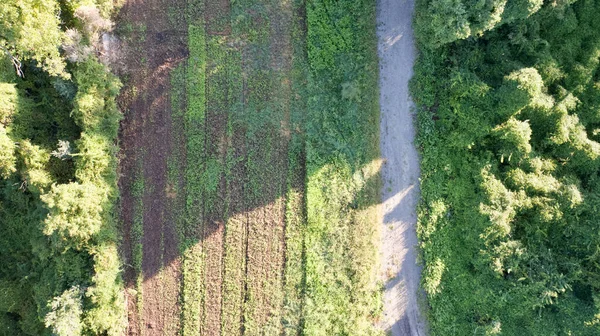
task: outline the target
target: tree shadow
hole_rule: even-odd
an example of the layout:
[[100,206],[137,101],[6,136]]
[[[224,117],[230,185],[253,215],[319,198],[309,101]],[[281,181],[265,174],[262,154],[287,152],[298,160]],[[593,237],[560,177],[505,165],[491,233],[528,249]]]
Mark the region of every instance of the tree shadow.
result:
[[[207,331],[223,327],[212,317],[221,315],[224,304],[238,305],[239,313],[229,319],[255,319],[259,325],[266,325],[271,317],[268,309],[245,312],[233,297],[253,302],[259,307],[280,307],[282,300],[273,284],[281,284],[286,260],[286,228],[290,191],[304,193],[307,176],[304,131],[306,105],[294,91],[292,80],[291,28],[284,25],[265,26],[261,6],[234,15],[243,16],[249,32],[238,32],[240,39],[231,38],[232,26],[211,16],[235,10],[226,0],[211,4],[200,18],[184,10],[180,21],[169,20],[170,11],[187,6],[183,0],[127,2],[121,11],[118,29],[124,45],[125,60],[119,71],[126,80],[119,105],[125,114],[120,133],[120,215],[122,223],[122,251],[128,306],[129,332],[166,333],[168,324],[188,314],[180,310],[183,304],[180,283],[187,286],[185,277],[194,258],[203,264],[198,286],[204,286],[200,315]],[[364,161],[349,163],[352,175],[361,181],[357,192],[346,206],[352,210],[363,210],[380,203],[371,196],[378,193],[381,187],[379,172],[381,161],[374,152],[366,155]],[[207,49],[205,73],[199,73],[203,55],[189,49],[188,25],[205,22],[206,39],[202,41]],[[275,35],[285,35],[289,41],[253,41],[253,30],[268,29]],[[306,219],[306,202],[302,199],[298,216]],[[266,11],[288,11],[282,1],[277,8]],[[204,90],[204,98],[198,98],[194,90]]]

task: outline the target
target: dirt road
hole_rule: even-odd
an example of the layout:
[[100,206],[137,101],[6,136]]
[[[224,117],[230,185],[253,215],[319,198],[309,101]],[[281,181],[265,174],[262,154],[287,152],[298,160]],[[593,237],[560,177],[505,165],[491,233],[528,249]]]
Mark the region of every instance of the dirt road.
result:
[[415,232],[416,220],[416,207],[419,196],[419,159],[414,145],[415,129],[413,123],[412,102],[409,96],[408,84],[412,74],[415,52],[411,23],[414,7],[414,0],[378,0],[378,51],[380,59],[380,75],[381,135],[380,140],[381,152],[385,162],[382,169],[383,187],[383,199],[382,258],[382,274],[385,283],[384,298],[384,315],[382,319],[382,327],[394,336],[407,335],[425,335],[425,324],[418,307],[418,297],[421,268],[416,262],[417,237]]

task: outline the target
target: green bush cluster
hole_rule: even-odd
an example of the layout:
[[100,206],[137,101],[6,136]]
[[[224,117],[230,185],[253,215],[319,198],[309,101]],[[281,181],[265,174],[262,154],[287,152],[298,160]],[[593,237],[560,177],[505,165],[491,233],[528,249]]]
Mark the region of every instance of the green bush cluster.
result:
[[[415,21],[420,52],[411,89],[418,108],[418,143],[422,159],[422,200],[418,212],[418,233],[425,265],[422,284],[428,294],[430,324],[433,335],[478,335],[483,334],[530,335],[570,334],[577,335],[597,335],[600,331],[600,288],[597,250],[600,246],[597,216],[600,186],[599,98],[600,3],[595,0],[566,1],[547,4],[505,1],[504,12],[493,27],[474,25],[475,4],[457,15],[458,6],[418,0]],[[458,33],[459,29],[447,29],[442,38],[442,27],[470,27],[471,33]],[[475,33],[479,38],[463,39]]]
[[[117,246],[117,233],[114,205],[117,197],[116,156],[116,139],[121,116],[115,101],[121,84],[96,57],[93,53],[75,63],[67,62],[59,49],[67,28],[82,26],[72,14],[83,2],[23,1],[4,2],[0,7],[0,147],[0,309],[0,334],[15,335],[118,335],[124,331],[124,303]],[[97,4],[106,16],[111,10],[114,2],[101,0]],[[14,65],[20,63],[20,73]],[[95,5],[86,1],[85,5]]]
[[417,17],[415,24],[415,33],[422,43],[436,47],[459,40],[471,37],[475,38],[481,36],[486,32],[504,24],[508,24],[525,19],[539,10],[543,4],[543,0],[430,0],[418,2]]

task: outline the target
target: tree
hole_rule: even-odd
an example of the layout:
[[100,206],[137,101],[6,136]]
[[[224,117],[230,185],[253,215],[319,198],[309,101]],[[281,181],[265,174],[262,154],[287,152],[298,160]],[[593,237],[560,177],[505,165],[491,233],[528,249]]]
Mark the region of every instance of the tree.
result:
[[15,151],[15,147],[14,142],[10,139],[6,133],[5,129],[0,124],[0,177],[4,178],[8,178],[12,173],[16,171],[15,162],[15,157],[14,153]]
[[492,130],[492,135],[494,139],[494,144],[497,149],[497,154],[501,157],[501,161],[509,161],[514,160],[518,162],[522,159],[528,156],[532,149],[530,143],[532,131],[528,122],[526,121],[521,121],[512,117],[507,121]]
[[50,311],[45,317],[45,325],[52,331],[53,335],[60,336],[77,336],[81,335],[83,324],[82,326],[81,317],[83,312],[82,305],[82,291],[79,286],[74,286],[65,291],[59,296],[55,297],[49,305]]
[[74,182],[69,184],[53,185],[49,193],[42,195],[41,199],[45,204],[49,212],[44,224],[43,232],[48,236],[52,237],[53,244],[59,248],[73,248],[80,249],[86,245],[100,230],[103,224],[102,217],[102,206],[103,198],[98,187],[91,183],[87,183],[81,184]]
[[16,85],[11,83],[0,83],[0,124],[7,125],[10,121],[13,115],[17,111],[18,97],[17,92]]
[[33,144],[28,140],[24,140],[19,142],[17,153],[20,160],[19,171],[25,186],[31,191],[38,193],[44,192],[49,187],[52,182],[52,178],[47,168],[50,157],[49,153],[39,146]]
[[425,2],[427,7],[417,9],[416,32],[419,40],[424,41],[431,48],[438,48],[446,44],[471,37],[480,37],[485,33],[503,24],[525,19],[539,10],[543,4],[543,0],[486,0],[480,1],[458,0],[430,0]]
[[0,45],[6,51],[18,58],[32,60],[38,63],[40,67],[53,76],[70,77],[65,70],[65,63],[60,55],[59,49],[64,35],[60,29],[58,1],[22,0],[14,1],[4,1],[0,3]]

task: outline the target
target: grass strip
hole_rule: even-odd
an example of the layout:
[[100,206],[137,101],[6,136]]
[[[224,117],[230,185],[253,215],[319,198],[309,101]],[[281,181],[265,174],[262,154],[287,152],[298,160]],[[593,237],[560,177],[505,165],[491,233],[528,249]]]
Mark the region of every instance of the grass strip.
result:
[[201,23],[200,25],[190,25],[188,33],[190,55],[186,71],[187,103],[185,118],[186,152],[187,164],[185,172],[186,190],[186,220],[184,229],[185,235],[183,261],[183,291],[182,328],[183,335],[196,335],[200,332],[204,292],[202,284],[204,259],[202,248],[199,242],[202,234],[203,212],[203,170],[205,135],[206,92],[206,39],[204,27]]
[[376,239],[379,225],[374,207],[379,201],[379,178],[372,167],[379,156],[379,115],[377,85],[377,76],[375,2],[360,0],[349,2],[311,1],[307,6],[309,76],[308,83],[309,98],[306,128],[307,182],[306,191],[307,206],[306,251],[306,298],[303,333],[313,335],[351,334],[362,335],[381,334],[374,326],[374,321],[381,308],[379,289],[373,280],[378,272]]
[[[242,52],[239,47],[229,49],[230,62],[227,67],[228,85],[228,100],[229,112],[227,136],[230,144],[227,155],[226,166],[226,175],[227,185],[226,198],[228,218],[225,227],[224,256],[221,331],[222,335],[241,335],[242,312],[246,254],[245,237],[247,222],[246,208],[243,200],[244,186],[246,179],[245,159],[246,155],[245,127],[239,123],[243,110]],[[233,36],[239,36],[240,32],[233,30]]]
[[293,10],[292,33],[293,48],[292,69],[292,90],[290,112],[290,120],[291,138],[289,144],[286,201],[285,257],[284,278],[284,304],[282,316],[283,331],[284,335],[297,335],[302,328],[305,285],[305,256],[304,237],[306,230],[305,175],[306,177],[304,124],[306,115],[306,95],[308,72],[308,67],[306,51],[306,29],[304,17],[299,14],[305,12],[305,1],[297,0],[293,4]]

